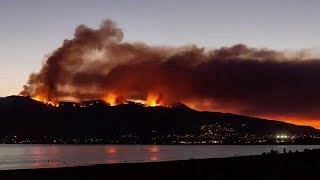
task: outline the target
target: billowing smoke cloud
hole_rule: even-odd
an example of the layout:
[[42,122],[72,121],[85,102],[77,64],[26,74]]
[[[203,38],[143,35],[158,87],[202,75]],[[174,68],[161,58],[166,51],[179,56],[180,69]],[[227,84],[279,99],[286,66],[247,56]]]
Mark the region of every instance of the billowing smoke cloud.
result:
[[163,46],[151,46],[141,43],[131,43],[123,41],[123,33],[113,21],[105,20],[98,29],[92,29],[84,25],[78,26],[75,31],[74,38],[70,40],[65,40],[60,48],[54,51],[43,66],[39,73],[32,74],[27,84],[21,94],[31,96],[41,96],[52,101],[56,101],[69,99],[78,101],[92,99],[100,99],[111,94],[116,95],[118,100],[129,99],[140,99],[145,100],[149,94],[156,95],[161,102],[165,104],[180,101],[201,110],[225,111],[249,115],[293,117],[308,119],[317,119],[320,114],[320,59],[307,57],[304,53],[288,54],[272,50],[251,48],[241,44],[218,49],[208,50],[194,46],[175,47]]

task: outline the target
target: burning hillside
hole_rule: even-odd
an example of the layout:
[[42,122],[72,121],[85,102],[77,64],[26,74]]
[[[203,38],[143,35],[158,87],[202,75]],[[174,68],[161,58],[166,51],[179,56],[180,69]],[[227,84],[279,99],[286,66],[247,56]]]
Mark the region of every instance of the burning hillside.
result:
[[31,97],[31,98],[36,101],[41,102],[45,104],[58,107],[59,105],[59,103],[57,102],[53,102],[43,98],[41,96],[35,95],[37,96]]
[[[146,107],[154,107],[158,106],[171,107],[171,104],[170,106],[168,105],[160,104],[158,96],[152,95],[148,96],[146,100],[142,100],[130,99],[129,100],[119,99],[116,95],[112,94],[108,94],[107,96],[100,101],[102,101],[106,104],[110,106],[114,106],[122,104],[126,104],[129,102],[140,104]],[[40,102],[49,106],[59,107],[61,102],[57,101],[50,101],[40,96],[36,95],[35,97],[29,97],[32,99],[36,101]],[[81,107],[87,107],[88,105],[83,103],[84,102],[68,102],[76,105],[76,104],[79,105]],[[89,105],[93,105],[92,102]]]

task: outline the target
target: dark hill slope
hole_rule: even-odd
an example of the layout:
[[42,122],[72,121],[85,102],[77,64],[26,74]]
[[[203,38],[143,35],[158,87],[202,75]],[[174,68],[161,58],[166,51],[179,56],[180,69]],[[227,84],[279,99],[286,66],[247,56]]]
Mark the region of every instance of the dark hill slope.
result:
[[140,104],[129,102],[116,106],[109,106],[102,101],[89,101],[79,104],[67,102],[61,102],[59,107],[55,107],[43,104],[27,97],[12,96],[0,99],[0,113],[1,117],[0,136],[12,135],[27,136],[43,136],[47,135],[58,136],[79,136],[83,137],[88,136],[114,136],[124,134],[133,134],[139,136],[147,137],[155,132],[159,135],[176,134],[197,134],[205,128],[218,131],[215,133],[225,133],[222,131],[219,132],[217,127],[223,128],[240,134],[253,134],[258,136],[262,136],[268,134],[285,133],[294,134],[319,135],[319,130],[306,126],[298,126],[282,122],[267,120],[239,115],[214,112],[201,112],[193,110],[180,103],[176,106],[171,108],[158,106],[159,107],[145,107]]

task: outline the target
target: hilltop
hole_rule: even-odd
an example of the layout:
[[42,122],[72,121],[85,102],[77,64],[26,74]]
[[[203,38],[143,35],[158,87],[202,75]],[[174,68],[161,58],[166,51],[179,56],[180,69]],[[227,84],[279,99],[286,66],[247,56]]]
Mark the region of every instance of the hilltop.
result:
[[162,144],[173,143],[226,143],[230,144],[247,143],[256,143],[293,142],[298,143],[300,138],[307,139],[305,138],[317,139],[320,135],[320,131],[312,127],[306,126],[301,126],[273,120],[269,120],[239,115],[216,112],[202,112],[194,110],[181,103],[175,105],[170,107],[157,106],[153,107],[147,107],[142,104],[128,101],[122,104],[115,106],[111,106],[100,100],[87,101],[79,103],[67,102],[60,102],[58,107],[46,104],[33,100],[32,98],[19,96],[11,96],[0,99],[0,112],[1,118],[0,137],[9,137],[16,136],[34,138],[45,137],[64,137],[60,139],[55,138],[55,142],[70,143],[71,139],[80,142],[89,137],[99,139],[96,143],[154,143]]

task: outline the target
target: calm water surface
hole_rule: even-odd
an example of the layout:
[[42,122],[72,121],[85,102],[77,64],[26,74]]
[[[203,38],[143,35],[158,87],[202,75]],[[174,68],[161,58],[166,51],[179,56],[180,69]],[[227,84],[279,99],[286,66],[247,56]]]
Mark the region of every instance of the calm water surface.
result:
[[87,165],[109,163],[122,163],[159,161],[178,160],[210,158],[227,157],[236,156],[254,155],[258,155],[264,152],[268,152],[272,149],[282,152],[284,147],[285,149],[295,151],[302,151],[306,148],[311,149],[320,148],[320,145],[0,145],[0,170],[9,169],[24,169],[33,168],[56,167]]

